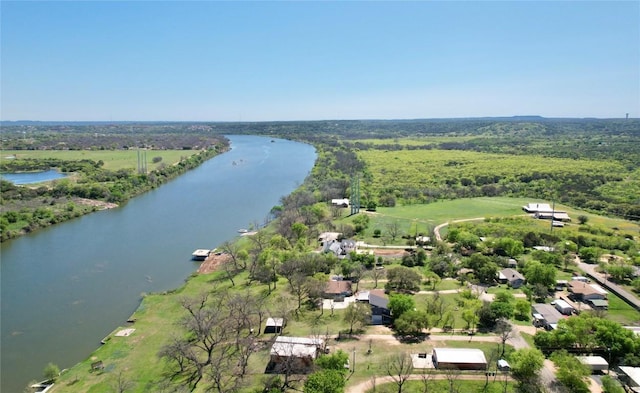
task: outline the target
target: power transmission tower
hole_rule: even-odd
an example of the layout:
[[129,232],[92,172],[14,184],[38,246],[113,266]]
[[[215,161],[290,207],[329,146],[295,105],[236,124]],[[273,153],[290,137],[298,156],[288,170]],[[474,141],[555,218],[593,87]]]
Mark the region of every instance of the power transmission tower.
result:
[[351,179],[351,196],[350,200],[351,214],[352,215],[359,213],[360,207],[360,185],[359,176],[357,175]]

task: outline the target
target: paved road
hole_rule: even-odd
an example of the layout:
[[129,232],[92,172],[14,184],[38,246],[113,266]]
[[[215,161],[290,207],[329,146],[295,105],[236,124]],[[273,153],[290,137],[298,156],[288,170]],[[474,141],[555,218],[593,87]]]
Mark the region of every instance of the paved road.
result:
[[579,258],[576,256],[576,260],[578,263],[578,267],[582,270],[586,272],[586,274],[594,279],[601,285],[616,293],[619,297],[623,298],[626,302],[633,305],[636,310],[640,311],[640,300],[634,294],[630,293],[623,288],[608,280],[607,281],[605,276],[597,272],[596,269],[597,265],[588,264],[580,262]]

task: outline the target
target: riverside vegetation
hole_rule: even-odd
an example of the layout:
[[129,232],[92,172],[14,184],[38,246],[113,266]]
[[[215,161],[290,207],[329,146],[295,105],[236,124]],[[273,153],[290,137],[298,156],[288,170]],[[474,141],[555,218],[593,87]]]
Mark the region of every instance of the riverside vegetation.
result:
[[228,141],[221,136],[166,133],[154,134],[155,128],[134,134],[105,127],[101,133],[89,133],[94,127],[56,127],[40,129],[5,127],[0,172],[31,172],[55,169],[70,176],[40,185],[16,186],[5,180],[0,180],[0,190],[2,194],[2,212],[0,216],[0,240],[5,240],[107,207],[124,203],[129,199],[156,187],[188,170],[196,167],[206,160],[228,149]]
[[[429,372],[417,388],[406,383],[410,374],[420,374],[406,363],[406,353],[427,352],[437,344],[424,339],[444,328],[482,333],[495,338],[494,344],[464,342],[465,346],[483,348],[493,371],[499,355],[511,360],[514,382],[481,378],[463,387],[460,373],[444,373],[446,391],[529,391],[543,388],[535,381],[542,366],[540,351],[509,348],[510,324],[529,324],[531,301],[549,301],[556,281],[580,270],[572,263],[576,255],[602,265],[620,283],[634,289],[633,267],[638,266],[638,192],[638,121],[596,120],[499,119],[456,121],[263,123],[216,126],[216,132],[262,134],[294,138],[315,144],[319,159],[306,182],[272,211],[277,220],[254,236],[220,246],[230,259],[217,273],[193,276],[184,287],[170,293],[147,295],[133,317],[136,333],[126,338],[112,336],[91,358],[60,375],[54,391],[86,392],[129,391],[189,391],[250,392],[302,390],[306,392],[332,392],[385,375],[393,377],[394,391],[437,391]],[[560,347],[556,337],[535,338],[542,349],[556,348],[591,354],[608,349],[613,364],[640,365],[640,339],[620,326],[640,321],[640,313],[611,299],[611,310],[572,317],[565,323],[596,334],[586,347],[582,336],[563,337]],[[323,287],[332,273],[351,278],[362,288],[385,287],[391,294],[395,330],[384,339],[367,339],[367,309],[325,310],[318,306]],[[293,373],[265,374],[272,336],[260,332],[267,316],[287,319],[284,334],[326,338],[334,351],[318,362],[310,377]],[[340,260],[329,254],[316,254],[318,233],[338,230],[343,236],[381,245],[401,245],[414,250],[397,256],[350,255]],[[552,202],[580,220],[552,231],[548,222],[523,217],[519,207],[529,201]],[[372,211],[349,216],[326,201],[350,195],[350,183],[360,174],[363,206]],[[496,271],[514,257],[529,283],[521,291],[500,287],[495,281]],[[561,351],[551,357],[557,361],[560,383],[571,383],[575,391],[584,391],[586,378]],[[465,284],[487,284],[496,300],[485,302]],[[435,241],[434,226],[451,221],[444,242]],[[352,360],[353,373],[344,373],[344,351]],[[432,290],[456,288],[458,293],[440,295]],[[551,246],[552,252],[533,251],[533,245]],[[91,371],[91,364],[101,360],[106,368]],[[480,217],[479,221],[456,223],[452,221]],[[428,236],[430,240],[415,242],[418,236]],[[446,340],[436,346],[455,346]],[[341,332],[347,340],[334,339]]]

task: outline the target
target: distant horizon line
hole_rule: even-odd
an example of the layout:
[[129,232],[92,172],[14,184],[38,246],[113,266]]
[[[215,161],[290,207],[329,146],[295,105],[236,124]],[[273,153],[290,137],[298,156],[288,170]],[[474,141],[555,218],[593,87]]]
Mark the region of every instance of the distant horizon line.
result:
[[86,123],[94,124],[153,123],[234,123],[238,124],[247,123],[276,123],[299,122],[329,122],[334,121],[338,122],[361,121],[431,121],[454,120],[490,120],[494,119],[509,120],[636,120],[640,118],[623,116],[621,117],[546,117],[538,115],[514,115],[512,116],[483,116],[449,117],[417,118],[382,118],[326,119],[302,120],[195,120],[25,120],[0,120],[0,124],[13,123]]

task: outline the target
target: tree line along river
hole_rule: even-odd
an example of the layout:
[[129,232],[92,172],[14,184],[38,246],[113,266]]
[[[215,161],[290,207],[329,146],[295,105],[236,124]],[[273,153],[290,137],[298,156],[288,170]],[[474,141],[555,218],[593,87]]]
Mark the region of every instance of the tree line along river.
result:
[[100,344],[100,340],[126,321],[138,306],[143,293],[164,291],[181,286],[198,265],[190,260],[193,249],[213,248],[237,236],[239,228],[247,228],[251,223],[262,222],[281,197],[290,193],[302,183],[315,163],[316,153],[312,146],[291,141],[253,136],[230,136],[231,150],[210,160],[159,188],[138,197],[119,208],[94,213],[3,243],[0,250],[1,338],[0,391],[21,393],[30,380],[39,379],[46,364],[52,362],[65,369],[86,358]]

